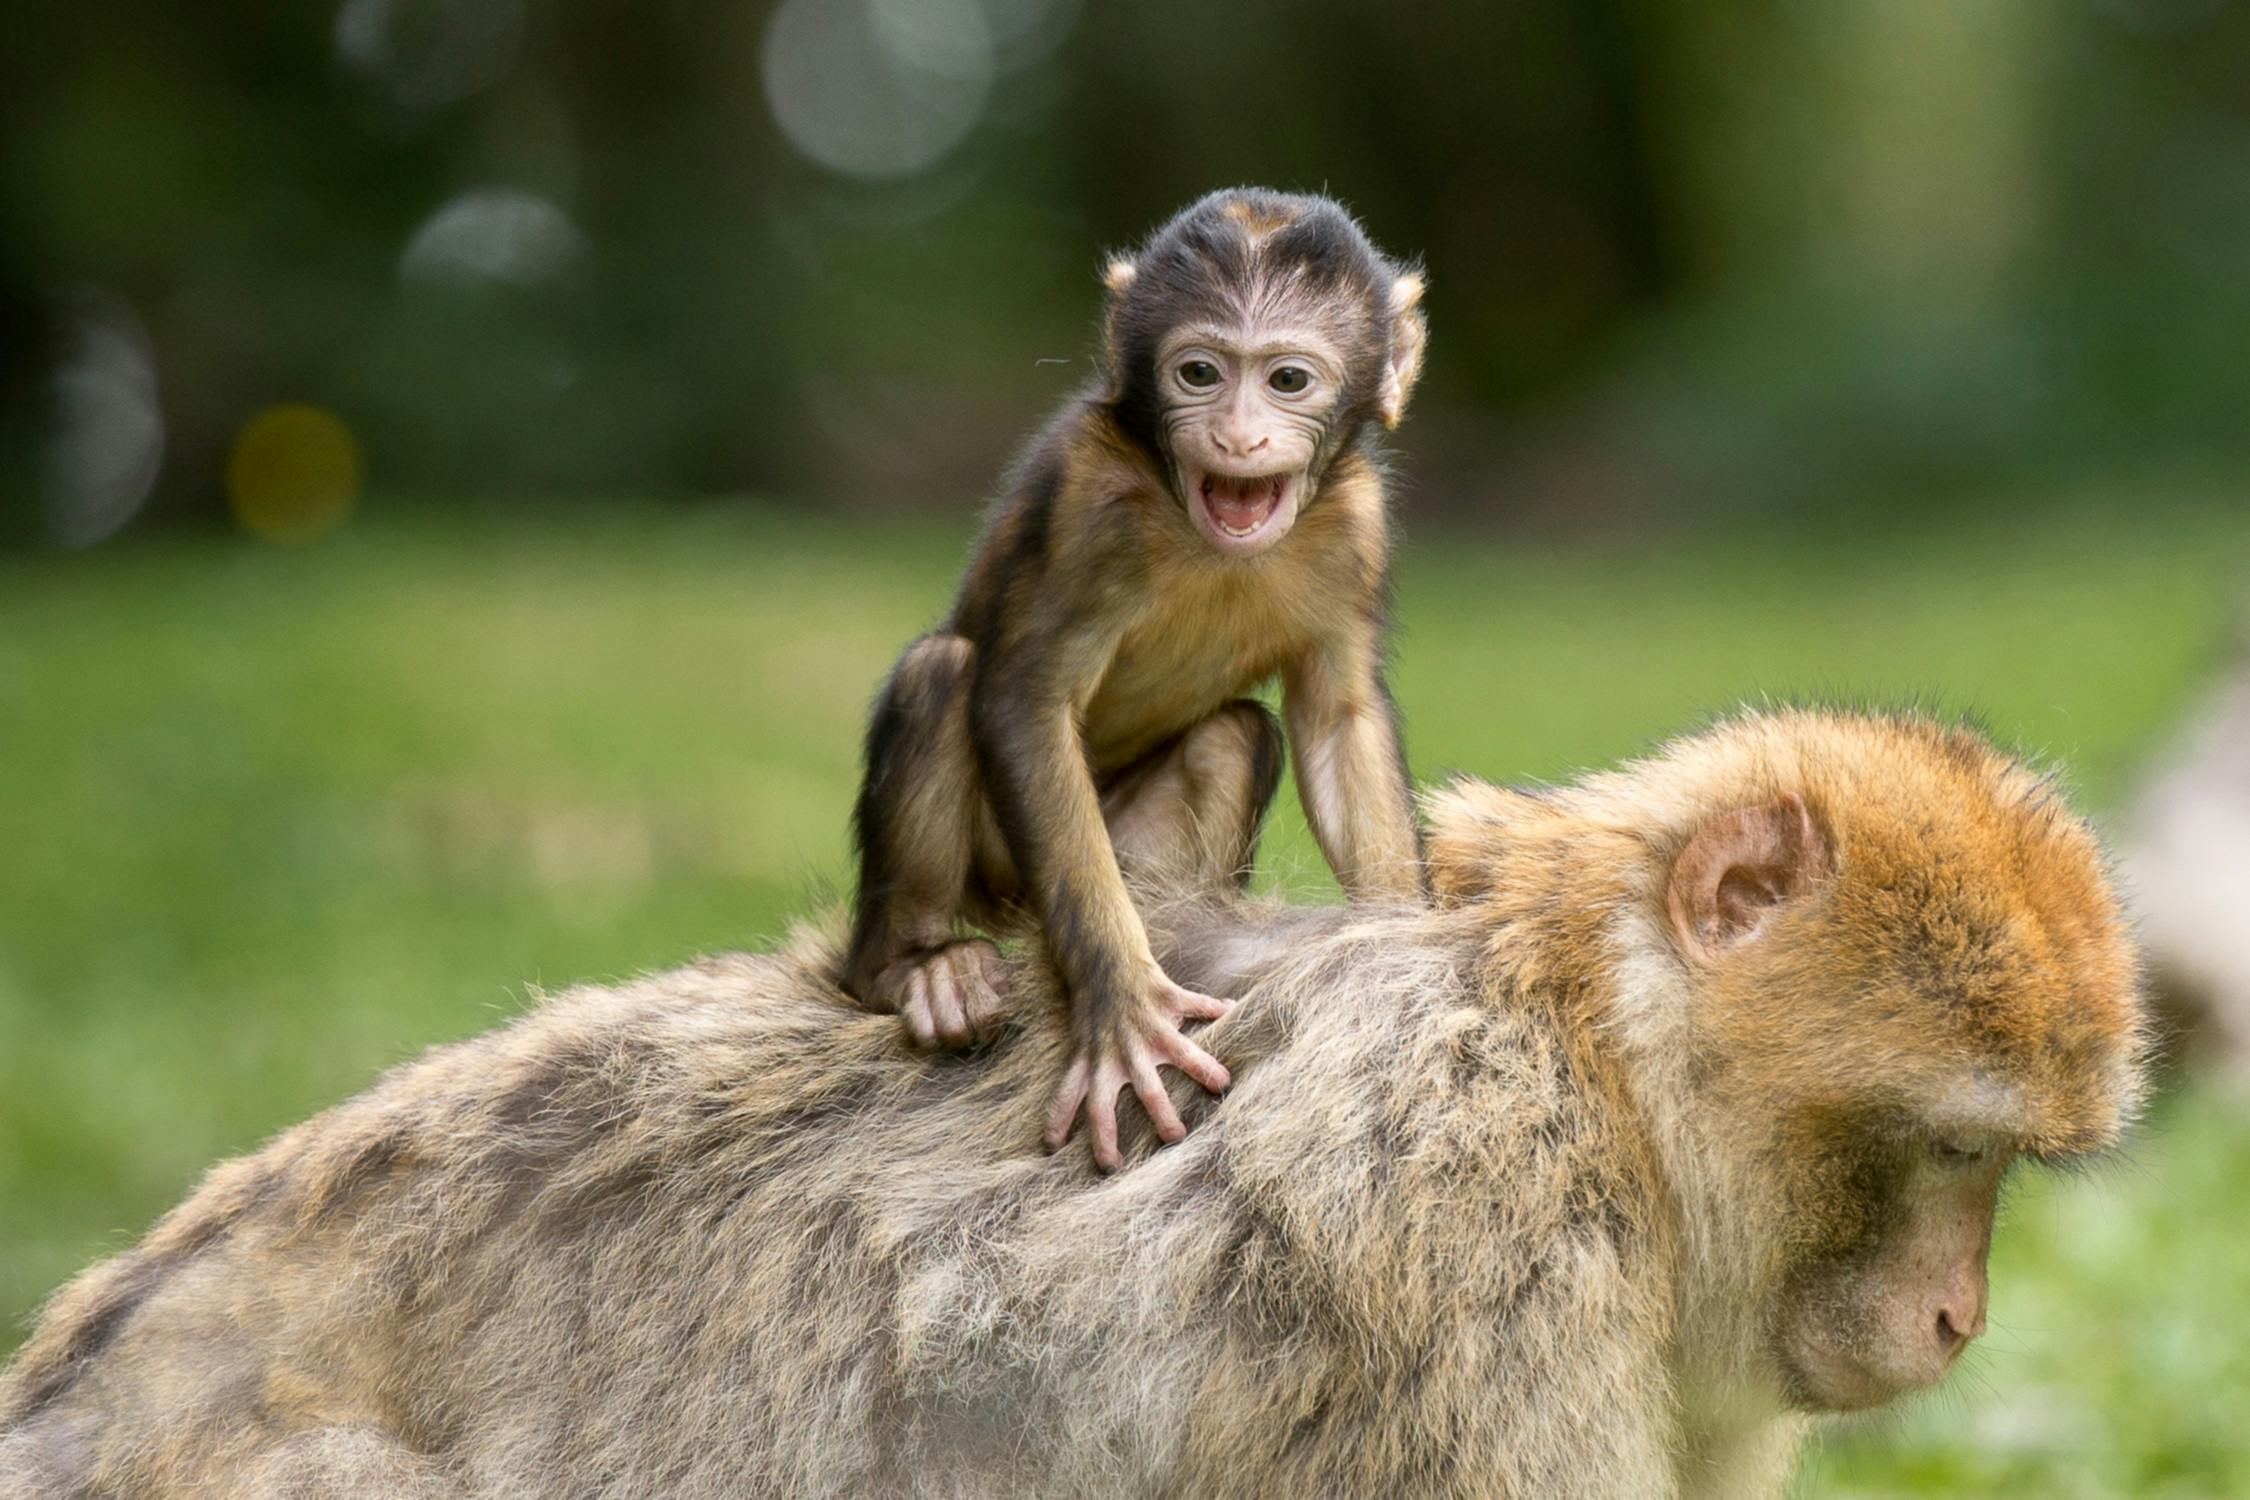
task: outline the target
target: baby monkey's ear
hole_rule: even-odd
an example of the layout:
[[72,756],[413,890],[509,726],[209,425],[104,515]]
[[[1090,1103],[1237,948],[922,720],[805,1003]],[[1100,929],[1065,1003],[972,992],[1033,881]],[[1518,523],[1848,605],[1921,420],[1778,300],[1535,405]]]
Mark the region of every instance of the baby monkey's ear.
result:
[[1427,323],[1419,307],[1427,285],[1421,273],[1409,272],[1396,277],[1389,296],[1388,356],[1377,401],[1377,415],[1388,430],[1398,425],[1421,369],[1427,340]]
[[1107,261],[1100,277],[1106,293],[1102,322],[1102,364],[1106,374],[1109,395],[1113,400],[1121,393],[1126,377],[1119,348],[1118,317],[1125,295],[1137,275],[1137,267],[1129,257],[1117,256]]

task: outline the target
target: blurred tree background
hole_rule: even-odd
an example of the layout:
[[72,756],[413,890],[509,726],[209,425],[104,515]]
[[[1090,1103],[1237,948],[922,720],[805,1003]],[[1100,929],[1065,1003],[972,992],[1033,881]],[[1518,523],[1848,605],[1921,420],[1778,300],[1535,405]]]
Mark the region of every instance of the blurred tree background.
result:
[[[1432,357],[1405,432],[1397,684],[1417,776],[1565,777],[1746,696],[1808,694],[1977,708],[2001,739],[2051,756],[2120,832],[2157,749],[2224,659],[2250,554],[2250,2],[2226,0],[1520,0],[1505,4],[1022,0],[343,0],[289,7],[234,0],[15,0],[0,61],[0,1351],[61,1277],[135,1235],[211,1162],[348,1093],[426,1042],[491,1026],[541,984],[628,973],[767,938],[849,879],[843,833],[865,700],[898,644],[941,612],[977,507],[1014,443],[1088,368],[1100,261],[1202,191],[1239,180],[1332,191],[1431,276]],[[1818,1494],[2250,1495],[2250,1109],[2202,1079],[2169,1093],[2123,1165],[2074,1181],[2027,1177],[1995,1248],[1994,1330],[1945,1398],[1832,1443],[1805,1471]],[[1269,883],[1332,895],[1300,816],[1283,805],[1261,861]],[[2192,827],[2250,828],[2250,784]]]
[[759,495],[866,508],[952,507],[989,485],[999,450],[1084,367],[1100,249],[1129,243],[1196,192],[1239,179],[1329,189],[1356,206],[1384,245],[1427,258],[1437,338],[1413,435],[1420,505],[1514,525],[1587,529],[1722,517],[1941,508],[1966,492],[2056,495],[2088,475],[2241,459],[2250,283],[2250,7],[2219,0],[1711,0],[1521,0],[1504,5],[1035,0],[344,0],[334,7],[21,0],[0,72],[0,300],[9,324],[11,539],[82,544],[137,524],[222,518],[227,458],[258,411],[306,402],[338,415],[381,496]]

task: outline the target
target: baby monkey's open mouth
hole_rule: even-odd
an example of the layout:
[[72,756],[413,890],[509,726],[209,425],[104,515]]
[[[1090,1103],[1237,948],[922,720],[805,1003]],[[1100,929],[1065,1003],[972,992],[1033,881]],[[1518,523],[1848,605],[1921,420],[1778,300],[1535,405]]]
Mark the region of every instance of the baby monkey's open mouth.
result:
[[1224,551],[1243,554],[1260,550],[1286,531],[1294,509],[1295,475],[1229,475],[1205,471],[1196,479],[1195,508],[1205,534]]

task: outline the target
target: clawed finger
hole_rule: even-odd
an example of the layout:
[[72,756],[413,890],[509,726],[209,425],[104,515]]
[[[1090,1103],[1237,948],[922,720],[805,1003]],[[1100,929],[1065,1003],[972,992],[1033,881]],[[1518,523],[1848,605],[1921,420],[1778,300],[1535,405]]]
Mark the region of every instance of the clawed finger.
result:
[[1159,1031],[1150,1036],[1150,1043],[1160,1056],[1212,1093],[1222,1093],[1231,1083],[1230,1073],[1217,1059],[1191,1039],[1176,1031]]
[[989,1033],[1004,1009],[1002,1000],[978,979],[966,978],[961,985],[966,1026],[971,1038],[981,1038]]
[[1137,1096],[1150,1117],[1159,1138],[1167,1142],[1175,1142],[1184,1138],[1186,1129],[1157,1073],[1153,1059],[1144,1053],[1133,1060],[1132,1082]]
[[935,1046],[936,1034],[930,1008],[930,994],[927,979],[921,970],[916,969],[908,977],[908,996],[901,1013],[917,1046],[927,1048]]
[[1217,1020],[1228,1014],[1236,1003],[1230,999],[1215,997],[1181,988],[1176,995],[1177,1013],[1183,1018],[1203,1020]]
[[968,1039],[969,1029],[949,960],[942,955],[927,967],[930,978],[932,1022],[939,1039],[950,1045],[958,1045]]
[[957,949],[959,965],[957,979],[966,1025],[971,1036],[984,1036],[1005,1009],[1001,995],[991,984],[992,968],[986,963],[981,948]]
[[1114,1172],[1122,1166],[1122,1157],[1119,1147],[1116,1114],[1116,1098],[1125,1081],[1122,1070],[1114,1064],[1105,1062],[1093,1069],[1092,1080],[1086,1099],[1086,1113],[1095,1162],[1104,1172]]
[[1072,1063],[1051,1105],[1043,1134],[1043,1141],[1049,1151],[1057,1150],[1069,1139],[1086,1096],[1092,1066],[1088,1059],[1081,1057]]
[[1004,997],[1009,993],[1010,983],[1008,971],[997,949],[988,944],[979,944],[973,950],[977,967],[984,981],[996,995]]

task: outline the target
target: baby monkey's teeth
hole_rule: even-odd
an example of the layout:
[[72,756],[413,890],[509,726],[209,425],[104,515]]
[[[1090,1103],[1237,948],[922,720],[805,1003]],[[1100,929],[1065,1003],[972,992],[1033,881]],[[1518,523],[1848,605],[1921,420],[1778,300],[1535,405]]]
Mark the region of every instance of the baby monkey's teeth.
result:
[[1286,480],[1275,476],[1241,476],[1213,475],[1204,492],[1206,514],[1219,531],[1228,536],[1242,538],[1254,535],[1273,517],[1282,497]]

